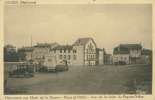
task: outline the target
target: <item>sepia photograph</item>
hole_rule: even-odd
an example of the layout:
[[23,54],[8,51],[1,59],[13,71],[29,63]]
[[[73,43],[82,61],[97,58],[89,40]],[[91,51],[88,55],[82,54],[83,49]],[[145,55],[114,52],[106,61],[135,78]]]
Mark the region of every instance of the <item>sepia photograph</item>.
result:
[[[146,3],[138,4],[90,4],[92,3],[84,4],[37,4],[37,1],[30,4],[9,5],[5,4],[3,8],[4,16],[3,14],[4,33],[3,56],[3,94],[6,95],[62,95],[113,95],[119,95],[126,94],[135,95],[152,95],[153,73],[152,67],[153,59],[153,48],[152,44],[153,40],[153,21],[152,4],[144,4]],[[25,2],[16,2],[20,4]],[[61,99],[59,98],[51,98],[52,99]],[[130,98],[124,96],[122,98]],[[91,1],[95,3],[95,0]]]

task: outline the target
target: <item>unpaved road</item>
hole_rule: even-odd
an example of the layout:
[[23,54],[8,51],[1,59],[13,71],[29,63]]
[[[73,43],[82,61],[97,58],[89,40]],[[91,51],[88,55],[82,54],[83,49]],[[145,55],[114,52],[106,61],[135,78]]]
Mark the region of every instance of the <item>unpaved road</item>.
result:
[[[6,88],[4,93],[7,94],[112,94],[129,93],[130,88],[124,85],[134,77],[133,74],[141,73],[143,70],[143,73],[150,75],[152,71],[150,70],[152,70],[149,66],[148,68],[144,67],[143,68],[132,66],[121,66],[117,67],[112,65],[106,65],[104,66],[91,66],[85,67],[87,66],[81,66],[69,67],[69,71],[67,71],[56,73],[54,73],[36,72],[34,77],[32,78],[8,78],[8,75],[4,77],[8,79],[7,83]],[[138,69],[143,69],[142,71]],[[13,91],[15,92],[10,92]]]

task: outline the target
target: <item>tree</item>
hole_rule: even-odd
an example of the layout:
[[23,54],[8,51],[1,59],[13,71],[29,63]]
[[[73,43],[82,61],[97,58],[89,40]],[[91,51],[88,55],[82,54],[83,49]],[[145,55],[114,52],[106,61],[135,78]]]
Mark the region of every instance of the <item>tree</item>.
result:
[[19,60],[18,55],[16,51],[16,47],[15,47],[10,44],[6,45],[4,47],[4,62],[18,62]]
[[26,61],[27,60],[26,57],[25,49],[22,49],[18,48],[17,53],[18,51],[18,56],[20,61]]

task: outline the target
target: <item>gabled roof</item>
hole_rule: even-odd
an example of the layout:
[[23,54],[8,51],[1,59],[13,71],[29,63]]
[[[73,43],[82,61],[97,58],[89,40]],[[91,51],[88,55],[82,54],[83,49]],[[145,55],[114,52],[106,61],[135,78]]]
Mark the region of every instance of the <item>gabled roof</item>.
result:
[[113,54],[129,54],[129,51],[113,51]]
[[145,55],[152,55],[152,50],[142,50],[142,53],[140,54]]
[[122,46],[117,46],[119,47],[116,47],[115,46],[114,51],[128,51],[130,50],[126,47]]
[[74,47],[71,45],[60,45],[56,47],[51,50],[65,50],[70,49],[70,50]]
[[47,47],[58,43],[38,43],[38,44],[33,47]]
[[34,47],[28,46],[24,47],[23,47],[19,50],[31,51],[35,50],[34,49]]
[[96,49],[96,50],[103,51],[105,50],[98,48],[96,48]]
[[120,46],[123,46],[128,48],[129,49],[142,49],[142,48],[141,44],[120,44]]
[[80,38],[72,45],[75,46],[82,45],[86,45],[86,43],[90,40],[92,40],[94,42],[95,46],[96,46],[96,45],[93,39],[91,38]]

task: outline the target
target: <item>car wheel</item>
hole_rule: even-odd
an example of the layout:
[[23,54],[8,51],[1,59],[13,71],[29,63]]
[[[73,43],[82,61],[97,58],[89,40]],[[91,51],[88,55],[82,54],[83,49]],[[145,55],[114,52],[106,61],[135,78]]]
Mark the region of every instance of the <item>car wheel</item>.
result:
[[27,77],[28,76],[28,72],[26,70],[23,74],[23,77]]
[[34,73],[33,75],[30,76],[33,77],[34,77]]

